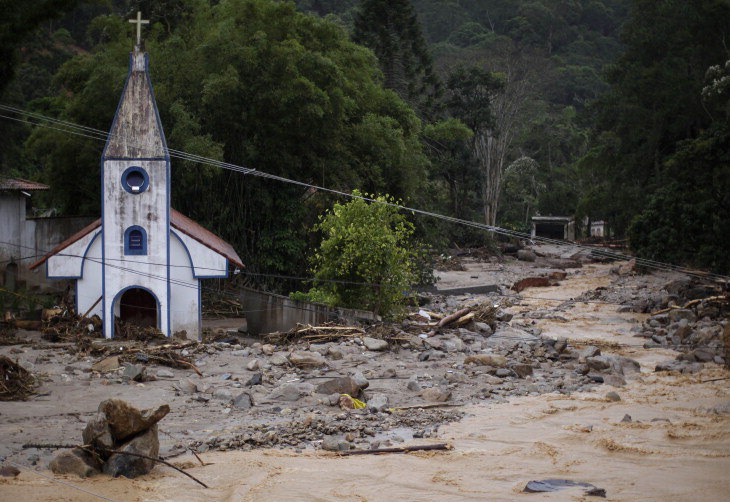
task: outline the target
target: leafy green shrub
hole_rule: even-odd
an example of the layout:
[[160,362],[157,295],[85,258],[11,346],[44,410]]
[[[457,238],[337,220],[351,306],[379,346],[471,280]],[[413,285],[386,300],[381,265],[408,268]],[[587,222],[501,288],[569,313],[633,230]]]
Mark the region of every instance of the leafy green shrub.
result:
[[[300,299],[320,299],[329,304],[371,310],[383,316],[396,316],[409,299],[411,286],[419,281],[418,262],[427,263],[413,241],[414,226],[395,207],[379,203],[371,203],[361,199],[354,199],[346,204],[337,204],[323,215],[314,230],[322,232],[322,241],[312,260],[315,277],[323,282],[308,293],[295,293],[290,297]],[[389,196],[371,197],[380,202],[396,204],[396,200]],[[361,192],[355,191],[355,195],[363,196]]]

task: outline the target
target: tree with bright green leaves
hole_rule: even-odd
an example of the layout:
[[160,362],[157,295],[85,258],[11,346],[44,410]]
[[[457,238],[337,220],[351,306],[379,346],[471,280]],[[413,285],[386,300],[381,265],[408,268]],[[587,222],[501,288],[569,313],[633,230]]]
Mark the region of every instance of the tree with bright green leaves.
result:
[[[396,94],[380,87],[378,63],[370,51],[351,42],[343,28],[329,21],[297,12],[293,4],[259,0],[231,0],[211,6],[205,1],[189,0],[179,22],[171,28],[155,17],[143,38],[149,56],[151,77],[169,147],[313,184],[346,190],[358,188],[372,192],[388,192],[399,198],[411,197],[422,183],[425,161],[420,140],[421,121]],[[307,229],[328,202],[327,198],[307,189],[192,162],[172,160],[172,205],[232,243],[251,272],[303,273],[307,265],[305,257],[310,238]],[[134,27],[124,18],[110,14],[93,20],[88,35],[99,42],[91,52],[72,59],[56,74],[59,95],[34,103],[36,111],[108,132],[125,79],[129,52],[134,44]],[[45,165],[57,204],[65,214],[98,212],[100,207],[98,179],[99,157],[103,144],[39,128],[28,142],[28,153]],[[285,290],[288,285],[273,280],[265,285]]]
[[[418,281],[418,262],[420,254],[413,240],[414,227],[396,208],[387,204],[397,204],[398,200],[386,195],[372,198],[381,203],[371,202],[358,198],[344,204],[336,204],[320,218],[319,222],[314,228],[322,234],[322,241],[312,259],[315,277],[320,280],[306,298],[324,300],[333,305],[370,310],[384,316],[397,315],[408,300],[412,286]],[[368,196],[356,191],[355,196]]]
[[385,87],[394,91],[414,108],[421,117],[431,117],[441,93],[441,83],[433,69],[431,57],[411,0],[363,0],[355,14],[352,38],[355,42],[371,49],[377,57],[384,77],[383,83]]

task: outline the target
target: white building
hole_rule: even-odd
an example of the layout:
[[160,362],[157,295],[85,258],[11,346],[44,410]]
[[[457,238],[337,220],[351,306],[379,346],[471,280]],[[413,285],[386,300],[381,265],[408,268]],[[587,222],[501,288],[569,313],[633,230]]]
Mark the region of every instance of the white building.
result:
[[157,327],[167,336],[184,329],[190,337],[201,335],[201,278],[227,277],[230,264],[243,268],[240,258],[229,244],[170,207],[170,159],[149,77],[147,54],[136,48],[130,56],[130,70],[102,157],[102,217],[62,243],[29,268],[34,269],[45,262],[48,278],[76,280],[76,309],[79,314],[100,315],[106,338],[113,338],[117,322]]

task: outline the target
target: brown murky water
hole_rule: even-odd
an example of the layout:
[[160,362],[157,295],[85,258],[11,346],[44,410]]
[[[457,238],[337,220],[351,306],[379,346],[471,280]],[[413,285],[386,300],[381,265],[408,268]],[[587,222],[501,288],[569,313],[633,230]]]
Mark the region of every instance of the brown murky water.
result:
[[[160,466],[144,479],[56,478],[114,500],[153,501],[331,501],[376,501],[513,500],[536,501],[598,500],[585,497],[579,488],[544,495],[521,493],[528,480],[563,478],[590,483],[606,490],[608,501],[730,501],[730,416],[707,413],[707,409],[730,398],[729,381],[700,383],[707,379],[728,376],[728,372],[715,367],[696,375],[669,376],[650,373],[654,361],[668,357],[672,353],[643,350],[628,329],[643,318],[638,314],[616,314],[616,306],[587,303],[560,314],[569,321],[536,320],[547,334],[579,340],[601,340],[638,345],[620,349],[624,354],[642,361],[642,375],[621,389],[599,388],[596,392],[565,396],[554,394],[513,399],[507,404],[468,406],[465,420],[441,428],[441,440],[453,445],[453,451],[343,457],[319,451],[266,450],[204,454],[205,466],[198,465],[193,457],[181,457],[175,460],[211,487],[207,490],[172,470]],[[91,501],[100,499],[25,471],[15,480],[0,477],[0,501]],[[590,266],[555,288],[532,289],[523,293],[530,298],[514,310],[552,307],[556,303],[545,299],[567,299],[611,281],[606,266]],[[622,400],[611,403],[603,397],[608,390],[617,390]],[[620,422],[626,413],[633,419],[630,423]]]

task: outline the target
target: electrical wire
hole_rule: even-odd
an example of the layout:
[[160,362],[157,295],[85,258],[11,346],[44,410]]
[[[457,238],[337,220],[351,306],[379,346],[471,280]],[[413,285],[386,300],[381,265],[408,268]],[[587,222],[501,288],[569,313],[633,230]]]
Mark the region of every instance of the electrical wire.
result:
[[[592,254],[613,260],[636,260],[637,265],[660,270],[681,272],[691,276],[727,281],[730,277],[719,274],[699,271],[680,266],[639,257],[634,257],[606,250],[599,250],[585,245],[537,236],[532,236],[525,233],[443,215],[390,202],[319,186],[232,164],[168,148],[168,154],[172,157],[222,168],[248,175],[279,181],[333,194],[391,206],[401,210],[483,230],[505,236],[531,240],[548,244],[574,247],[584,250],[590,250]],[[6,105],[0,104],[0,109],[30,117],[38,121],[44,121],[64,127],[54,127],[42,122],[35,122],[1,114],[0,117],[26,123],[31,125],[45,127],[96,140],[106,141],[111,134],[104,131],[49,117]],[[145,149],[144,145],[140,145],[122,136],[115,135],[115,140],[134,147]]]

